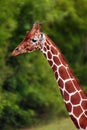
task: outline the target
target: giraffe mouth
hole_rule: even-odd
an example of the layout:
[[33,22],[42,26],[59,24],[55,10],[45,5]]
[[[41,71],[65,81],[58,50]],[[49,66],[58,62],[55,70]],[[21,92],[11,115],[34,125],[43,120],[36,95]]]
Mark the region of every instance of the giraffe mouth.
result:
[[20,53],[15,52],[15,49],[12,53],[12,56],[16,56],[20,54]]
[[23,53],[26,53],[24,51],[18,50],[17,51],[17,47],[12,53],[12,56],[17,56]]

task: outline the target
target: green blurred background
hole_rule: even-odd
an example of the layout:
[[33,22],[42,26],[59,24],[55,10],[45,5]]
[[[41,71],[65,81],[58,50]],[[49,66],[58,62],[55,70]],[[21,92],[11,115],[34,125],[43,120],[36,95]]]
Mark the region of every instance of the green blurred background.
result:
[[62,52],[65,56],[77,77],[79,78],[81,84],[82,84],[85,91],[87,90],[86,83],[87,85],[87,0],[29,0],[0,0],[0,130],[14,130],[18,129],[22,127],[30,126],[37,123],[47,119],[47,120],[56,116],[60,119],[61,117],[65,117],[68,115],[67,113],[62,99],[58,88],[52,71],[43,55],[39,52],[35,52],[28,54],[21,55],[15,58],[11,56],[11,53],[16,46],[20,43],[26,33],[26,31],[31,29],[32,25],[35,21],[43,23],[42,29],[41,30],[47,34],[60,48]]

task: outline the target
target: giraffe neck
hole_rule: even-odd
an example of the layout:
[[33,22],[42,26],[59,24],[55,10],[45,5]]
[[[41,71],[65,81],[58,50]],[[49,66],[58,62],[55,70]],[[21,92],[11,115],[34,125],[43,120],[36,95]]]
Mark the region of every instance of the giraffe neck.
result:
[[76,127],[77,128],[80,130],[87,130],[87,98],[84,92],[80,86],[80,85],[73,73],[71,69],[68,65],[64,57],[60,51],[51,40],[50,38],[46,37],[46,42],[45,40],[44,46],[41,50],[47,59],[54,73],[59,87],[61,92],[61,94],[65,103],[65,104],[70,116]]

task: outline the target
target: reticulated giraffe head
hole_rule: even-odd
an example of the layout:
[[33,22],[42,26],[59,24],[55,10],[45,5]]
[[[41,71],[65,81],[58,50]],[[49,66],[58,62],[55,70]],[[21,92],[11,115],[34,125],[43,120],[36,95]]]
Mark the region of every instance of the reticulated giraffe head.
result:
[[32,27],[31,31],[27,32],[24,39],[14,50],[12,54],[14,56],[16,56],[23,53],[27,53],[35,50],[40,50],[41,49],[43,44],[45,41],[45,36],[41,31],[40,33],[41,24],[34,23],[33,27]]

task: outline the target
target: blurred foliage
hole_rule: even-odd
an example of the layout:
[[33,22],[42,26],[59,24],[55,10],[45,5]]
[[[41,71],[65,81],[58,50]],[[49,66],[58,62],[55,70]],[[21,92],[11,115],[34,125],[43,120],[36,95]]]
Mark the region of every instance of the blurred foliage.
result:
[[[65,55],[73,69],[73,70],[83,85],[86,86],[87,82],[87,72],[86,74],[87,66],[87,0],[60,0],[62,1],[56,0],[27,0],[0,0],[0,69],[0,126],[0,130],[15,129],[15,130],[19,128],[24,126],[31,125],[39,121],[39,119],[46,118],[54,115],[61,116],[66,116],[67,114],[65,107],[61,98],[60,92],[57,88],[56,81],[52,72],[46,60],[43,55],[39,52],[34,52],[28,55],[28,54],[21,55],[15,58],[11,56],[11,52],[19,43],[23,38],[27,30],[31,29],[33,23],[36,21],[43,23],[42,30],[48,34],[51,38],[61,49],[64,55]],[[83,88],[87,91],[86,87]]]

